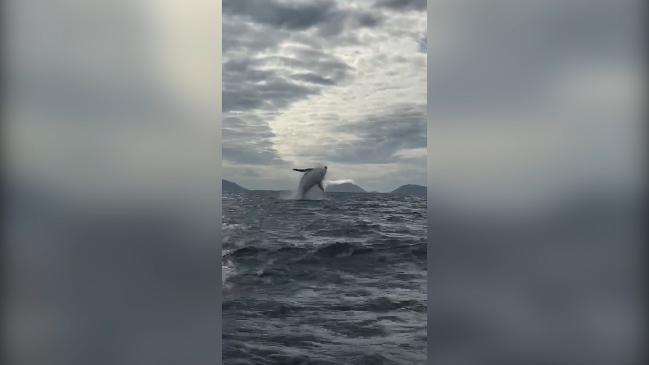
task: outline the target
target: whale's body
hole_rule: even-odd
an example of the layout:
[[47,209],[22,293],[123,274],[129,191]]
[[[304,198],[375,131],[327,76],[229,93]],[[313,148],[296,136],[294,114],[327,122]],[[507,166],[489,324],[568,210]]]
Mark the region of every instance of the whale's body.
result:
[[303,199],[306,193],[312,188],[317,185],[324,193],[324,187],[322,186],[322,182],[326,174],[327,170],[327,166],[321,166],[307,169],[293,169],[299,172],[305,172],[301,179],[298,186],[297,197],[299,199]]

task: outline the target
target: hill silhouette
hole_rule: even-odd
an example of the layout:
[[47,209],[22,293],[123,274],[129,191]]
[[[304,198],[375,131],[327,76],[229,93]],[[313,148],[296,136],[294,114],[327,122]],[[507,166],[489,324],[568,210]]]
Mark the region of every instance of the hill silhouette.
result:
[[412,195],[426,197],[427,193],[427,187],[425,186],[413,184],[407,184],[399,187],[391,192],[393,194]]
[[223,179],[222,182],[222,192],[236,193],[240,193],[248,191],[248,189],[244,188],[241,186],[233,182]]

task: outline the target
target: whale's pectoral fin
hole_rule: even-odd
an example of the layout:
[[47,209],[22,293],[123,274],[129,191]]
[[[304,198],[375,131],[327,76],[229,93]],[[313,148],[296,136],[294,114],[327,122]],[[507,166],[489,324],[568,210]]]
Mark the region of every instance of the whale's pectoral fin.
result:
[[312,170],[312,168],[302,169],[294,169],[296,168],[292,169],[295,171],[302,172],[307,172]]
[[324,192],[325,192],[325,190],[322,184],[322,182],[318,182],[318,184],[317,184],[320,189]]

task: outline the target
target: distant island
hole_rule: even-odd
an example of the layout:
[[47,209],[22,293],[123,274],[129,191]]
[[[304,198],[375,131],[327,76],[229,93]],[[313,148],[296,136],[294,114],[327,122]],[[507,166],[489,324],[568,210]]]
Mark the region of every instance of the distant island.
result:
[[336,184],[328,185],[325,190],[328,192],[355,193],[366,193],[366,190],[365,190],[361,187],[352,183],[343,183],[341,184]]
[[391,192],[392,194],[413,195],[424,197],[428,196],[427,195],[427,188],[426,186],[411,184],[407,184],[399,187]]
[[235,193],[241,193],[246,192],[249,190],[233,182],[223,179],[222,182],[222,192]]
[[[427,197],[427,187],[425,186],[413,184],[407,184],[399,187],[391,192],[391,194],[411,195],[423,197]],[[333,184],[326,187],[326,192],[337,193],[367,193],[367,191],[358,185],[351,183],[343,183],[341,184]],[[231,181],[223,179],[222,182],[222,189],[223,193],[240,193],[260,191],[265,191],[263,190],[249,190]],[[290,192],[290,190],[285,191],[277,191],[280,192]],[[373,191],[371,193],[377,193],[379,192]]]

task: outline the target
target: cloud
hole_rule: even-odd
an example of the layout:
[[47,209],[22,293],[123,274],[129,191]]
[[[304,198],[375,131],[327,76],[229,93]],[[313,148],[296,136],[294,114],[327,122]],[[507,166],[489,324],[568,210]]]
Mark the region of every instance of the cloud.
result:
[[335,3],[331,1],[318,1],[306,4],[299,4],[283,3],[271,0],[227,0],[223,2],[223,12],[225,16],[237,15],[246,17],[255,22],[279,28],[285,28],[295,30],[304,30],[326,21],[335,16]]
[[410,149],[402,149],[395,152],[393,156],[397,159],[404,160],[408,160],[425,159],[427,156],[427,148],[414,148]]
[[[275,49],[277,46],[290,37],[290,33],[282,30],[271,29],[248,21],[240,20],[224,14],[222,20],[223,36],[222,40],[223,54],[227,59],[238,57],[245,58],[245,56],[251,56],[264,51]],[[227,36],[227,34],[236,35],[236,37],[232,36]]]
[[291,76],[294,80],[303,81],[314,84],[325,85],[334,85],[335,83],[334,81],[328,78],[320,76],[316,74],[310,73],[302,73],[298,74],[295,74]]
[[223,87],[223,108],[224,112],[260,109],[266,111],[285,108],[293,102],[321,92],[320,86],[328,86],[337,84],[349,76],[352,67],[337,57],[321,51],[301,46],[291,46],[281,49],[281,55],[240,57],[228,60],[223,65],[224,74]]
[[[274,28],[301,31],[320,26],[323,33],[331,35],[343,31],[345,27],[339,27],[342,23],[349,22],[353,25],[368,27],[377,26],[380,22],[380,16],[372,13],[339,8],[335,1],[321,0],[306,2],[282,2],[271,0],[225,0],[223,4],[224,16],[240,16],[253,22]],[[327,25],[331,24],[339,25],[335,29]]]
[[[265,166],[280,164],[302,166],[324,161],[344,163],[383,165],[397,161],[395,151],[425,146],[425,58],[422,48],[426,20],[425,13],[408,11],[385,11],[391,4],[379,7],[372,1],[349,2],[335,1],[247,1],[224,1],[224,53],[223,74],[224,144],[223,155],[232,179],[250,187],[283,182],[280,170],[269,170]],[[253,179],[235,171],[236,163],[254,170],[264,178]],[[393,182],[386,181],[378,190],[392,188]]]
[[223,109],[225,116],[223,126],[224,135],[223,157],[234,162],[266,164],[285,163],[273,148],[272,138],[275,136],[268,124],[274,113],[285,108],[298,101],[320,93],[323,87],[336,85],[348,78],[352,68],[339,58],[321,51],[302,46],[289,46],[281,49],[281,54],[262,57],[239,57],[226,61],[223,65],[224,74],[223,83]]
[[275,135],[261,117],[249,115],[245,116],[236,116],[231,113],[223,119],[222,147],[223,155],[230,161],[245,164],[261,164],[265,165],[274,164],[284,164],[285,162],[279,156],[270,141]]
[[435,2],[432,6],[438,20],[430,24],[429,68],[428,91],[430,107],[438,113],[490,109],[495,110],[535,104],[546,99],[552,76],[569,62],[593,61],[623,57],[638,36],[633,34],[638,25],[628,21],[626,14],[635,0],[625,0],[619,5],[607,0],[576,0],[562,3],[534,1],[529,4],[511,0],[499,0],[493,3],[482,3],[468,0]]
[[223,158],[235,162],[252,164],[285,163],[273,148],[273,133],[269,125],[270,121],[281,111],[296,102],[321,93],[324,88],[338,85],[351,77],[353,67],[336,55],[312,44],[295,40],[295,36],[308,32],[310,38],[329,39],[336,37],[345,29],[378,27],[382,15],[353,8],[343,8],[332,1],[302,2],[246,1],[224,1],[223,7],[224,49],[223,78],[224,145]]
[[426,10],[427,3],[426,0],[381,0],[376,3],[376,7],[381,7],[388,8],[394,10],[417,10],[419,11]]
[[[148,3],[135,2],[89,3],[76,0],[64,0],[54,3],[38,0],[13,2],[12,11],[11,39],[7,66],[12,77],[8,94],[11,99],[11,118],[5,131],[12,139],[11,154],[12,172],[27,180],[33,179],[69,191],[71,196],[110,194],[126,196],[125,189],[136,191],[143,196],[163,195],[171,199],[174,195],[160,192],[173,186],[177,191],[189,186],[209,190],[207,180],[217,173],[213,163],[220,153],[213,129],[217,84],[214,80],[218,35],[212,18],[203,11],[208,2],[197,8],[185,9],[181,18],[172,3],[156,4],[154,11]],[[77,30],[70,34],[70,26]]]
[[271,70],[261,70],[254,67],[257,62],[249,60],[238,60],[225,62],[223,66],[226,71],[223,82],[223,112],[252,110],[256,109],[271,110],[284,108],[294,101],[298,100],[317,92],[317,89],[293,81],[289,78],[285,78],[278,73]]
[[472,1],[436,1],[432,5],[438,21],[428,24],[428,116],[431,121],[428,131],[429,147],[429,170],[435,171],[433,188],[445,188],[443,194],[468,200],[481,196],[493,198],[494,202],[505,201],[502,196],[539,197],[544,199],[562,189],[572,189],[582,184],[627,190],[638,175],[635,155],[639,90],[634,80],[639,80],[640,22],[634,21],[639,2],[632,0],[618,2],[577,0],[566,2],[521,2],[509,0],[488,3]]
[[426,114],[424,105],[403,105],[388,113],[369,116],[355,122],[348,123],[340,127],[339,131],[346,132],[354,135],[354,140],[347,143],[334,144],[324,156],[333,161],[363,163],[386,163],[395,161],[395,153],[401,149],[426,148]]
[[350,67],[337,58],[315,50],[291,47],[280,55],[261,57],[237,57],[226,61],[223,65],[224,74],[223,81],[224,142],[223,155],[225,159],[238,162],[266,164],[284,163],[272,146],[273,133],[268,123],[273,117],[273,113],[283,109],[295,102],[319,93],[322,87],[334,85],[347,77]]

